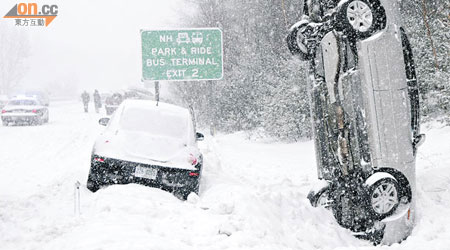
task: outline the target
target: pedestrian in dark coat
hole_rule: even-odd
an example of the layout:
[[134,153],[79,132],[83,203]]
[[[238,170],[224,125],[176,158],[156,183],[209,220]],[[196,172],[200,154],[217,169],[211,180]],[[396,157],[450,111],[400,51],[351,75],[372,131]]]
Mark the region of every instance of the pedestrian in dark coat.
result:
[[88,110],[88,106],[90,99],[90,97],[87,91],[84,91],[81,96],[84,107],[84,110],[87,114]]
[[102,107],[101,98],[100,94],[99,94],[98,90],[95,90],[94,93],[94,101],[95,109],[96,113],[99,113],[99,109]]

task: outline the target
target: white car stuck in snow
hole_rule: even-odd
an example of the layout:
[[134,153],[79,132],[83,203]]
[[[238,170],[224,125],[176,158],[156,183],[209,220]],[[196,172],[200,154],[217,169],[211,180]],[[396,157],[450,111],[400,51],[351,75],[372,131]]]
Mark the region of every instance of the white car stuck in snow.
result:
[[419,98],[419,83],[417,79],[411,47],[400,17],[398,2],[386,0],[343,0],[339,1],[305,1],[304,13],[305,17],[291,28],[287,41],[290,51],[303,60],[309,61],[309,84],[311,96],[311,112],[315,144],[319,184],[324,184],[321,189],[313,189],[308,196],[313,206],[324,205],[332,210],[335,217],[340,225],[353,231],[357,237],[371,240],[375,243],[392,244],[403,240],[411,234],[416,216],[416,169],[415,164],[418,147],[424,142],[425,135],[420,133]]
[[96,140],[92,153],[90,171],[87,182],[87,187],[92,191],[96,191],[102,186],[114,184],[121,184],[136,183],[159,188],[178,194],[185,198],[192,192],[198,193],[202,167],[202,155],[197,146],[197,141],[202,140],[204,135],[195,132],[194,122],[190,113],[187,109],[173,105],[159,102],[143,100],[125,100],[119,107],[111,119],[107,118],[100,119],[99,123],[108,127]]

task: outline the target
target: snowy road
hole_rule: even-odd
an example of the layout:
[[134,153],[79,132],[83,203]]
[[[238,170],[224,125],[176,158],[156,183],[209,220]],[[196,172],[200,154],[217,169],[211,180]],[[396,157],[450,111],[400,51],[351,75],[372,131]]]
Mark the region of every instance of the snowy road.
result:
[[[264,141],[249,141],[244,134],[221,135],[199,143],[205,158],[205,164],[199,197],[192,197],[186,203],[160,190],[137,185],[113,186],[101,190],[94,194],[81,187],[81,216],[74,215],[74,183],[78,180],[84,185],[88,174],[90,153],[95,137],[103,128],[96,123],[100,115],[83,113],[81,104],[73,102],[57,102],[50,107],[50,123],[42,126],[32,126],[0,127],[0,250],[53,249],[152,249],[156,250],[189,249],[268,249],[374,249],[369,243],[355,239],[348,232],[337,225],[329,212],[323,209],[313,209],[305,197],[316,176],[312,142],[287,144]],[[450,242],[450,128],[440,128],[436,125],[427,132],[427,141],[420,150],[418,161],[418,220],[412,236],[404,243],[382,248],[391,249],[448,249]]]

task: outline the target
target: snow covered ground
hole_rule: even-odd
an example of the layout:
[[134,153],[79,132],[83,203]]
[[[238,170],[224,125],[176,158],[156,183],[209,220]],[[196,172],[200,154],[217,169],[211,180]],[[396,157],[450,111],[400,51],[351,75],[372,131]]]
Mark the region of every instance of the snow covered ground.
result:
[[[191,195],[188,201],[184,202],[161,190],[136,185],[112,186],[93,194],[84,187],[89,168],[90,152],[96,136],[103,128],[96,122],[101,115],[82,112],[82,104],[73,102],[60,102],[50,104],[50,123],[42,126],[28,126],[0,127],[0,250],[33,249],[54,250],[69,249],[153,249],[157,250],[188,249],[259,249],[374,249],[370,243],[356,239],[336,224],[330,212],[323,209],[312,208],[306,198],[310,186],[316,179],[315,161],[312,142],[282,143],[248,140],[245,134],[220,135],[213,138],[207,136],[200,146],[204,154],[205,163],[199,198]],[[429,128],[423,128],[427,135],[427,141],[420,149],[417,163],[418,203],[419,212],[417,223],[412,235],[402,244],[378,247],[384,249],[450,249],[450,128],[432,124]],[[81,183],[81,215],[76,215],[74,211],[74,184],[78,179]]]

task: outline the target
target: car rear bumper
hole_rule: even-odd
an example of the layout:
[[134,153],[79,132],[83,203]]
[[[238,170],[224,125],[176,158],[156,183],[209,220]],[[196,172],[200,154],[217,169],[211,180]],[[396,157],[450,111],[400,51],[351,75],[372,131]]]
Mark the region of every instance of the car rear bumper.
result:
[[377,243],[380,243],[384,245],[390,245],[401,242],[405,239],[410,235],[414,225],[413,216],[414,211],[414,207],[412,203],[402,204],[399,206],[394,214],[376,223],[378,224],[365,232],[353,232],[353,235],[359,238],[372,240]]
[[[201,175],[201,164],[196,165],[196,170],[190,170],[165,167],[121,160],[93,155],[91,161],[90,177],[93,182],[100,187],[101,186],[116,184],[127,184],[134,183],[152,187],[156,187],[171,192],[177,189],[195,190],[198,186],[198,182]],[[152,178],[138,177],[136,173],[136,167],[152,169],[156,171],[156,175]]]

